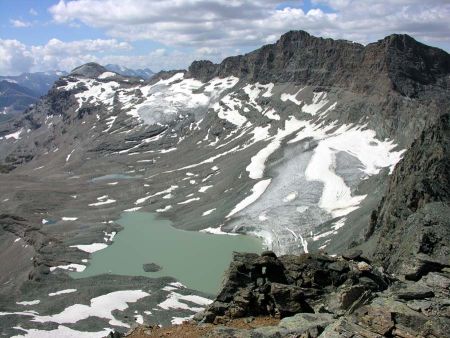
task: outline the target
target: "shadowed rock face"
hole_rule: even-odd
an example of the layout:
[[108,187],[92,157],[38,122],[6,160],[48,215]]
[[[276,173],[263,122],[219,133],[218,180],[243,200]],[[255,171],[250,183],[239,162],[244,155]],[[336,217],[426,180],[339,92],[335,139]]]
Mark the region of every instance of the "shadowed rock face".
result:
[[267,315],[283,317],[291,316],[297,313],[311,313],[324,312],[342,314],[353,307],[355,303],[362,303],[371,298],[372,292],[378,292],[386,289],[390,282],[389,278],[381,272],[373,268],[367,263],[334,258],[321,254],[307,254],[299,256],[288,255],[277,258],[273,252],[266,252],[261,255],[253,254],[235,253],[232,263],[225,275],[223,287],[215,300],[198,319],[208,322],[218,322],[232,318],[263,315]]
[[442,115],[437,123],[426,129],[413,144],[396,167],[390,180],[386,195],[383,199],[378,209],[378,214],[373,221],[368,237],[374,232],[379,236],[374,255],[391,273],[404,274],[408,278],[417,279],[426,272],[450,264],[448,260],[450,253],[450,208],[449,204],[450,190],[450,115]]
[[319,38],[302,31],[292,31],[283,35],[276,43],[264,46],[250,53],[226,58],[219,64],[214,64],[209,61],[200,61],[192,63],[188,73],[191,77],[208,80],[217,76],[222,77],[233,75],[245,81],[265,83],[282,83],[291,82],[301,86],[315,86],[328,91],[337,91],[343,93],[346,101],[345,108],[339,112],[339,119],[348,123],[355,123],[364,115],[374,122],[369,124],[381,138],[394,137],[402,144],[409,146],[416,135],[421,132],[426,123],[444,113],[449,104],[450,72],[450,55],[443,50],[422,44],[407,35],[394,34],[366,46],[348,41]]
[[[427,273],[417,282],[395,280],[361,256],[361,252],[350,252],[342,257],[332,257],[322,254],[288,255],[277,258],[272,252],[266,252],[261,255],[236,253],[225,277],[223,287],[216,299],[204,312],[196,315],[194,319],[203,323],[223,324],[212,329],[213,333],[206,337],[250,337],[259,338],[294,337],[446,337],[450,324],[446,307],[450,282],[449,270]],[[251,322],[252,318],[260,315],[281,317],[279,324],[275,326],[247,329],[228,327],[227,323],[234,318],[247,317],[247,322]]]
[[347,41],[327,39],[314,37],[303,31],[292,31],[285,34],[274,44],[264,46],[257,50],[247,54],[227,58],[221,63],[216,65],[208,61],[202,61],[194,62],[188,70],[193,77],[204,79],[210,79],[216,76],[227,76],[232,75],[252,81],[269,82],[285,82],[289,81],[303,84],[329,87],[335,86],[362,93],[377,92],[381,94],[393,90],[404,96],[412,97],[416,96],[428,86],[439,86],[447,89],[449,85],[446,75],[450,73],[450,56],[444,51],[421,44],[408,35],[391,35],[375,43],[365,46]]

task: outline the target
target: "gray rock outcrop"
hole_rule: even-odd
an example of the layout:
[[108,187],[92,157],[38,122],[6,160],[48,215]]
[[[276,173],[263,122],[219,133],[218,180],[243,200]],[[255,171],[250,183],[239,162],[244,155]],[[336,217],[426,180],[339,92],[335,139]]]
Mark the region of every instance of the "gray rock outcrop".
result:
[[416,280],[428,272],[450,266],[450,140],[450,114],[442,115],[438,122],[426,129],[413,144],[396,167],[391,177],[386,194],[380,204],[374,220],[367,236],[374,236],[372,240],[376,240],[376,246],[373,253],[375,260],[384,266],[388,272]]

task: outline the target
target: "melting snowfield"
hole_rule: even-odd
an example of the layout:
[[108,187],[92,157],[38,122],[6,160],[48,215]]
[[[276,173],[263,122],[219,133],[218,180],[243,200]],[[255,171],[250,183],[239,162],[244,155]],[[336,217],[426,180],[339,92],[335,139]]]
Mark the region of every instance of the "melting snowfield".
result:
[[[351,177],[359,177],[359,181],[376,174],[383,168],[393,168],[400,159],[403,152],[396,150],[396,145],[392,140],[377,140],[375,132],[362,125],[339,125],[335,122],[326,124],[320,120],[336,107],[336,102],[331,102],[326,93],[320,92],[314,93],[310,103],[297,99],[297,95],[302,92],[304,87],[294,94],[281,93],[281,101],[289,101],[300,107],[299,112],[320,118],[316,123],[304,117],[289,116],[285,119],[284,126],[271,133],[265,128],[257,127],[253,129],[254,142],[267,142],[265,147],[251,157],[249,165],[245,168],[250,179],[260,180],[254,187],[251,193],[235,206],[228,216],[239,216],[235,219],[232,218],[225,228],[228,230],[249,232],[263,238],[268,247],[279,253],[308,252],[308,241],[319,239],[314,233],[317,226],[336,217],[338,226],[333,226],[331,230],[321,234],[319,238],[336,235],[345,222],[345,216],[358,208],[366,196],[355,193],[355,189],[347,184]],[[285,144],[283,160],[267,171],[268,160]],[[339,171],[338,163],[345,162],[350,158],[357,164],[346,171]],[[250,95],[253,102],[258,94]]]

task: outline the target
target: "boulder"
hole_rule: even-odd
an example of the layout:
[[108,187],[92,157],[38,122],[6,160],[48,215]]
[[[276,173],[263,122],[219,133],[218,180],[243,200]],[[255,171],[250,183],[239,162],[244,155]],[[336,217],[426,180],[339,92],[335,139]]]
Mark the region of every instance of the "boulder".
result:
[[431,289],[425,288],[412,287],[405,290],[399,291],[396,295],[398,299],[409,301],[410,300],[419,300],[434,297],[434,293]]
[[358,250],[354,249],[343,253],[342,256],[344,259],[349,260],[356,260],[362,256],[363,252],[362,250]]
[[162,268],[162,267],[155,263],[145,263],[147,264],[143,264],[143,270],[146,272],[156,272],[161,270]]
[[297,286],[293,285],[285,285],[277,283],[272,283],[270,293],[275,305],[275,309],[279,314],[282,318],[288,316],[298,313],[303,312],[313,313],[314,311],[311,307],[306,301],[304,296],[303,289]]
[[341,291],[338,296],[340,301],[340,308],[345,310],[350,308],[366,291],[368,291],[367,287],[363,285],[354,285]]

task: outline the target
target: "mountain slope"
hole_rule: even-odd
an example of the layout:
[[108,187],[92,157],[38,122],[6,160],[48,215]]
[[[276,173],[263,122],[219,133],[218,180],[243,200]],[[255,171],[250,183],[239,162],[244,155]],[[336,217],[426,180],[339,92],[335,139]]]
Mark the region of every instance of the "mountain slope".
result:
[[[367,97],[365,102],[354,102],[353,105],[365,110],[363,115],[369,115],[370,127],[374,129],[380,137],[394,137],[403,143],[403,134],[415,134],[423,128],[425,120],[436,110],[443,114],[449,98],[445,93],[450,89],[450,59],[448,53],[439,49],[423,45],[407,35],[391,35],[377,42],[364,46],[346,41],[317,38],[303,31],[292,31],[283,35],[277,43],[265,46],[246,55],[226,58],[219,66],[208,62],[193,63],[189,69],[193,76],[206,79],[216,76],[232,75],[252,81],[269,82],[294,82],[298,84],[320,86],[330,90],[340,89],[348,100],[358,101],[358,97]],[[352,111],[350,106],[340,113],[339,118],[354,122],[361,116],[361,112]],[[417,102],[423,102],[423,107],[411,109],[409,99],[414,97]],[[433,105],[432,112],[424,110],[429,103]],[[412,140],[404,140],[408,144]]]

